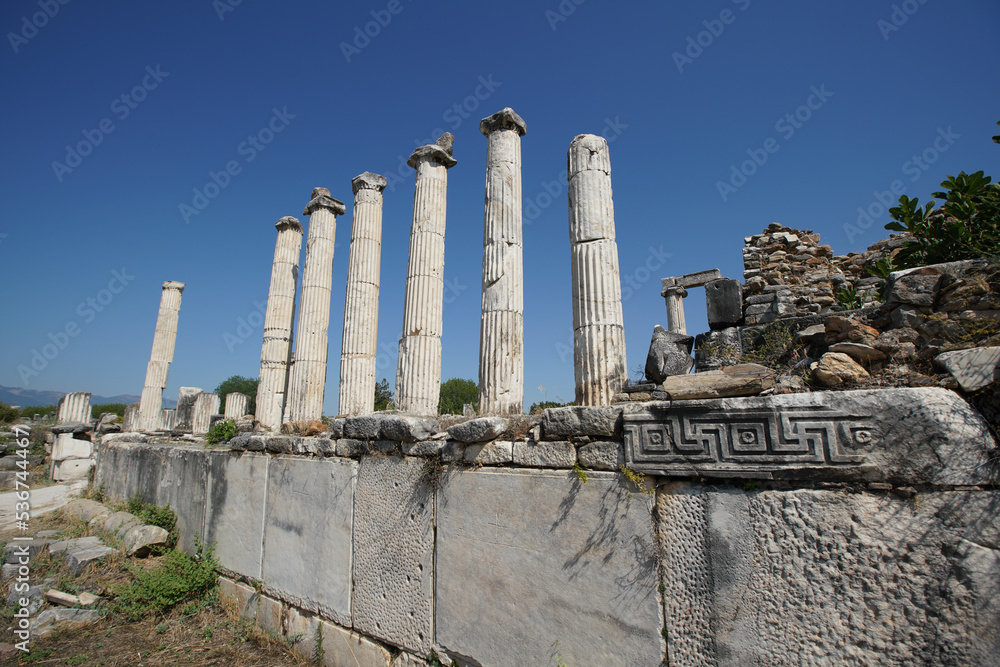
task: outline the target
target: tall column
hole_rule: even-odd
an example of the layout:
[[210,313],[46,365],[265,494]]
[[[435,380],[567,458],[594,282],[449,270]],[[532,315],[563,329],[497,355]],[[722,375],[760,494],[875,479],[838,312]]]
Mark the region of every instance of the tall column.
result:
[[377,347],[378,305],[380,282],[380,267],[383,191],[387,183],[385,176],[365,172],[351,180],[355,196],[348,266],[340,372],[339,415],[359,415],[373,412]]
[[682,287],[675,285],[674,286],[664,285],[661,295],[665,300],[667,315],[668,331],[675,333],[686,334],[686,325],[682,299],[688,295],[687,291]]
[[441,374],[441,336],[442,332],[444,245],[446,210],[447,170],[458,163],[452,156],[453,135],[446,133],[435,144],[418,147],[408,160],[408,165],[416,169],[415,196],[409,250],[404,307],[403,334],[400,340],[396,382],[396,407],[403,412],[421,415],[437,415]]
[[522,118],[509,107],[481,121],[480,130],[488,139],[484,221],[482,297],[479,368],[479,410],[481,414],[518,414],[523,412],[524,380],[523,329],[522,205],[520,137],[526,134],[526,126]]
[[336,216],[345,213],[346,207],[342,202],[331,197],[328,188],[315,188],[303,214],[310,216],[305,263],[293,361],[290,374],[284,421],[317,420],[321,419],[327,366],[329,321],[336,221]]
[[151,355],[140,401],[139,430],[149,432],[158,430],[160,423],[160,413],[162,406],[162,394],[167,384],[169,366],[173,358],[176,340],[179,310],[184,283],[173,281],[168,281],[163,283],[159,310],[156,325]]
[[568,154],[569,223],[571,248],[576,403],[580,405],[608,405],[624,384],[627,374],[620,279],[611,184],[609,151],[606,139],[593,135],[579,135],[571,142]]
[[261,362],[255,412],[256,419],[262,426],[275,432],[280,429],[285,403],[292,346],[292,330],[295,312],[295,298],[298,279],[300,254],[303,230],[298,220],[289,215],[278,220],[275,226],[278,232],[275,248],[269,292],[265,315]]

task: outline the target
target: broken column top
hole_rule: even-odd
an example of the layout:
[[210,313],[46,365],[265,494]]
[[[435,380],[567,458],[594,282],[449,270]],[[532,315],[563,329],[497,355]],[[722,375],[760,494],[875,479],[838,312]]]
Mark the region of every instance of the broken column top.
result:
[[381,175],[366,171],[352,179],[352,185],[353,193],[357,194],[360,189],[373,189],[382,192],[387,184],[387,179]]
[[325,208],[330,209],[335,215],[341,215],[346,212],[346,208],[343,202],[333,198],[327,188],[318,187],[313,189],[312,194],[312,199],[306,206],[303,213],[305,215],[311,215],[317,208]]
[[448,168],[455,166],[458,162],[452,157],[454,136],[450,133],[446,132],[439,138],[435,144],[430,144],[416,148],[407,163],[409,166],[416,169],[420,159],[426,157],[431,159]]
[[[679,288],[683,289],[703,286],[712,281],[722,278],[721,270],[717,269],[713,269],[686,274],[676,277],[670,277],[661,279],[663,292],[670,290]],[[666,295],[661,292],[661,296]]]
[[181,282],[175,281],[165,281],[162,286],[163,289],[175,289],[182,292],[186,284]]
[[303,229],[298,219],[291,216],[284,216],[278,220],[274,227],[280,231],[290,228],[302,233]]
[[602,171],[610,175],[610,162],[608,144],[604,138],[596,135],[588,134],[582,134],[576,136],[571,142],[568,152],[568,172],[570,179],[575,174],[583,171],[592,170]]
[[482,120],[479,127],[480,131],[483,135],[488,136],[491,132],[499,130],[516,130],[520,136],[526,135],[526,125],[522,118],[509,107],[507,107]]

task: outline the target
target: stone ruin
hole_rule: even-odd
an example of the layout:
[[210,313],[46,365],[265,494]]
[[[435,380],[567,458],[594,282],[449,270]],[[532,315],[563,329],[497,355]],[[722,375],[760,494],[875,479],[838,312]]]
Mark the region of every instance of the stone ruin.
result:
[[[1000,505],[994,405],[998,339],[965,336],[994,326],[1000,314],[1000,272],[985,260],[923,268],[874,280],[865,270],[903,243],[892,237],[860,255],[837,257],[810,232],[775,225],[746,240],[743,283],[712,270],[662,279],[668,326],[655,329],[643,383],[627,381],[608,145],[600,136],[580,135],[569,145],[568,176],[576,405],[520,416],[523,395],[520,144],[526,124],[508,108],[480,124],[488,141],[479,386],[483,417],[435,416],[440,372],[443,252],[447,171],[455,166],[450,135],[414,151],[415,195],[397,384],[398,411],[372,413],[383,177],[366,172],[356,178],[340,377],[340,416],[320,425],[334,227],[345,206],[317,187],[306,209],[310,230],[298,323],[293,335],[297,264],[303,229],[293,217],[280,219],[262,349],[257,414],[220,450],[156,436],[181,425],[194,431],[218,416],[218,396],[183,389],[176,412],[150,408],[143,421],[146,393],[162,392],[172,353],[181,283],[166,283],[142,403],[127,412],[128,431],[100,438],[96,478],[113,498],[133,497],[175,509],[180,549],[212,543],[221,564],[221,591],[242,616],[287,639],[306,657],[322,652],[324,664],[484,666],[489,665],[997,664],[1000,657]],[[682,301],[689,289],[704,287],[710,331],[693,336],[686,331]],[[835,313],[838,292],[848,287],[883,303]],[[239,414],[241,399],[226,400],[226,416]]]

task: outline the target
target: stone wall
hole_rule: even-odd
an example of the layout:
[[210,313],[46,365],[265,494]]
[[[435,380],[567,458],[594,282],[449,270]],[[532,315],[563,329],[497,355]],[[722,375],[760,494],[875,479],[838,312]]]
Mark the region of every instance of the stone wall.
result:
[[1000,499],[995,479],[995,445],[982,418],[953,392],[938,387],[549,409],[533,420],[478,419],[445,428],[436,420],[381,414],[337,420],[321,437],[239,435],[221,450],[159,444],[138,433],[104,436],[96,478],[113,497],[133,496],[176,509],[181,547],[191,551],[198,539],[214,545],[224,571],[223,594],[260,625],[293,639],[302,653],[311,656],[321,635],[325,664],[424,665],[431,654],[456,665],[573,665],[914,664],[986,664],[1000,653]]

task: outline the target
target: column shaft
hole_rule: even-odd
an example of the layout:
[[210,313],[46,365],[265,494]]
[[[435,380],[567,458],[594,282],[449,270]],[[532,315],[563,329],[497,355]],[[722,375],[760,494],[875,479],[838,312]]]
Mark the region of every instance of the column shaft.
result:
[[139,430],[149,432],[158,430],[160,426],[160,413],[162,406],[162,392],[166,388],[169,366],[173,358],[177,333],[179,310],[184,283],[173,281],[163,283],[160,305],[154,335],[152,350],[140,401],[139,418]]
[[608,405],[621,388],[627,376],[620,278],[615,229],[608,145],[603,138],[592,135],[578,135],[571,144],[568,152],[569,210],[573,296],[574,364],[577,405]]

